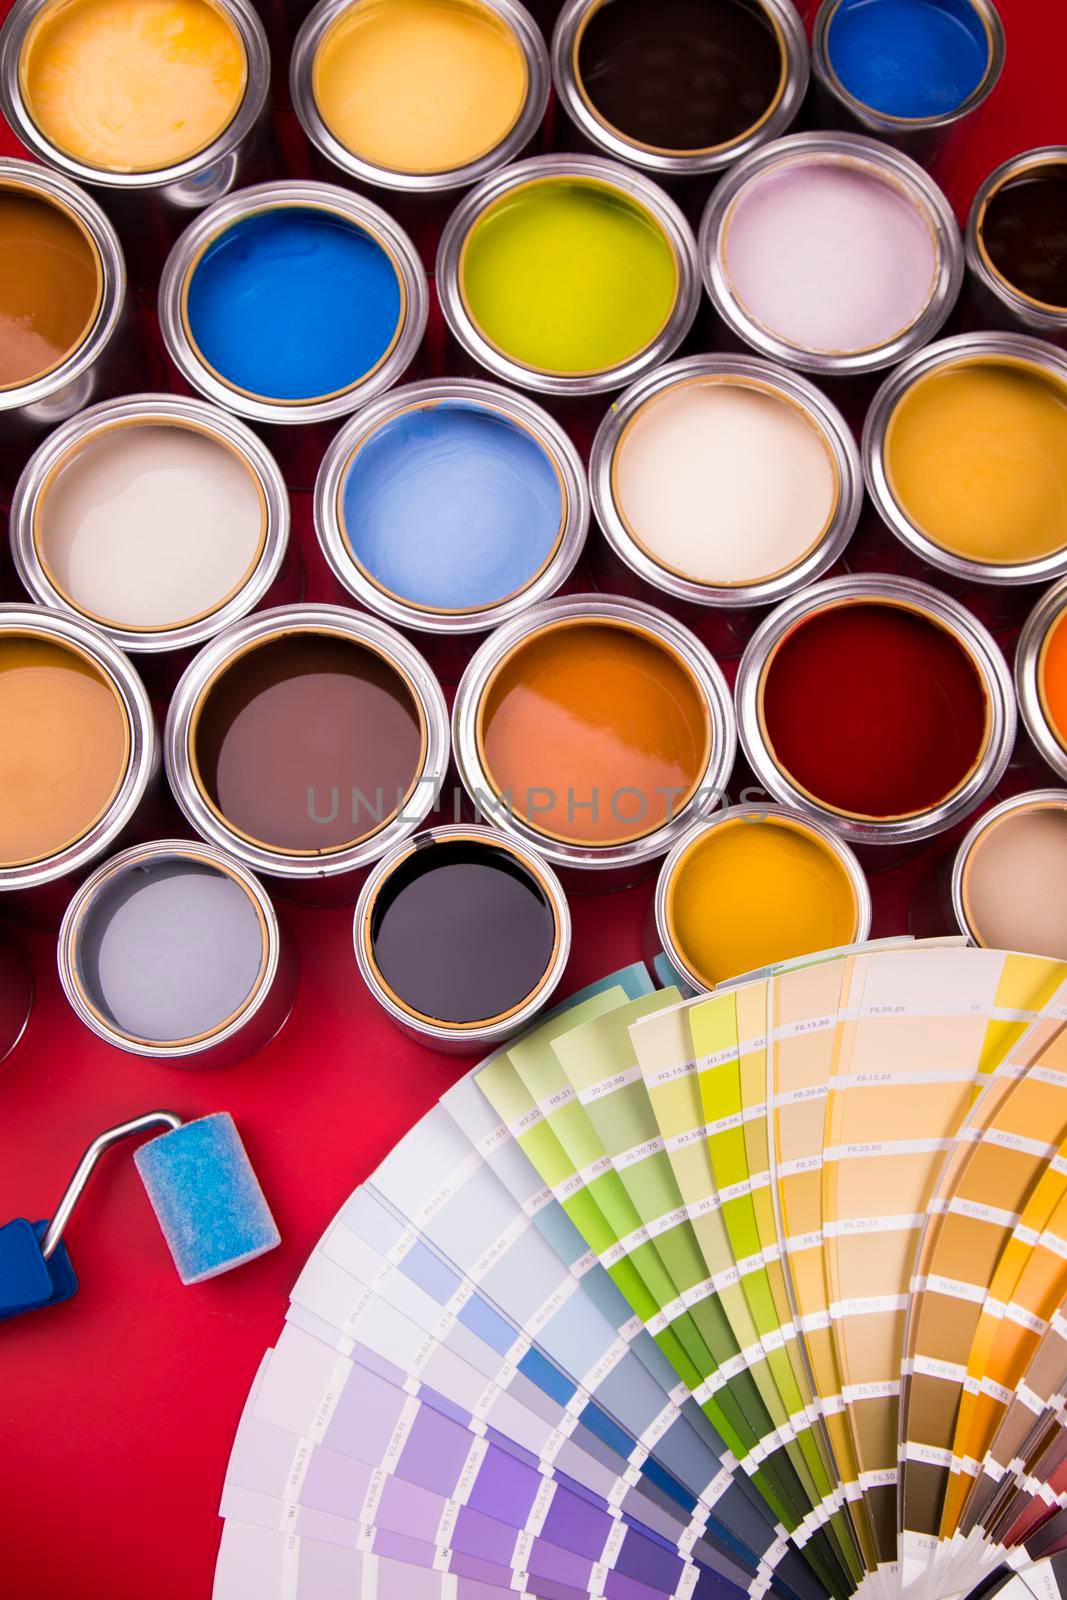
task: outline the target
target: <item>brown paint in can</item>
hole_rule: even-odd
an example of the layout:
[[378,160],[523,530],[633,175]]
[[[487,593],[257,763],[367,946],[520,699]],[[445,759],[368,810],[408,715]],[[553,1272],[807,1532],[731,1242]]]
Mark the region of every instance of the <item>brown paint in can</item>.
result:
[[102,297],[102,267],[98,252],[84,227],[61,204],[14,183],[0,185],[0,390],[29,383],[56,369],[84,342],[96,318]]

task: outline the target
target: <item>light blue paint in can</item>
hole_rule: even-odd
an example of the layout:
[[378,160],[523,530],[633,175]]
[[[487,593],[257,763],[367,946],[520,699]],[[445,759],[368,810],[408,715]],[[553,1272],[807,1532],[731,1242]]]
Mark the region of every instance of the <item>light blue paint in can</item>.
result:
[[387,418],[356,450],[341,480],[339,507],[345,540],[353,558],[376,585],[407,604],[435,611],[459,612],[486,609],[525,589],[550,560],[562,537],[566,508],[560,473],[547,449],[525,428],[489,406],[468,401],[450,400],[413,408]]

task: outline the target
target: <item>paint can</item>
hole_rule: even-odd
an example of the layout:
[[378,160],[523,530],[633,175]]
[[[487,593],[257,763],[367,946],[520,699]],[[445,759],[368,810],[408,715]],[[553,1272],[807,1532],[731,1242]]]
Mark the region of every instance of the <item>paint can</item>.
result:
[[294,552],[287,565],[290,500],[275,459],[251,429],[222,409],[188,397],[143,393],[104,403],[80,413],[50,435],[28,462],[16,487],[10,522],[12,556],[19,576],[34,601],[79,615],[99,627],[123,650],[146,659],[168,656],[170,670],[201,643],[278,594],[300,571]]
[[737,804],[694,826],[676,843],[660,869],[654,905],[655,925],[660,949],[694,992],[705,992],[776,963],[865,940],[871,926],[871,898],[867,880],[854,853],[835,830],[827,824],[783,806]]
[[999,165],[979,187],[970,210],[965,235],[965,248],[973,299],[991,326],[1009,326],[1062,346],[1067,345],[1067,144],[1029,150]]
[[0,927],[0,1061],[4,1060],[22,1039],[31,1014],[33,999],[33,979],[25,955],[10,930]]
[[[41,160],[87,187],[113,218],[129,253],[133,277],[144,287],[153,286],[163,257],[191,214],[258,176],[266,157],[270,50],[257,11],[247,0],[120,0],[106,12],[67,0],[17,0],[0,34],[0,107],[18,138]],[[177,31],[187,47],[178,51],[161,43]]]
[[1008,587],[1048,582],[1067,574],[1067,490],[1060,468],[1067,455],[1067,355],[1051,345],[1019,333],[975,333],[942,340],[909,357],[883,382],[868,411],[862,446],[867,488],[879,515],[892,534],[919,559],[965,582]]
[[799,113],[809,82],[809,50],[802,20],[789,0],[666,0],[653,13],[639,0],[567,0],[552,38],[553,79],[559,101],[582,142],[595,152],[646,170],[669,186],[688,179],[704,179],[788,131]]
[[288,180],[246,189],[211,206],[188,227],[171,252],[162,275],[159,297],[160,326],[166,348],[186,382],[201,395],[255,423],[284,465],[290,483],[311,486],[334,424],[399,381],[419,350],[428,317],[427,278],[410,239],[383,209],[349,191],[325,184]]
[[460,779],[479,817],[534,848],[581,888],[609,888],[642,877],[690,825],[722,804],[737,748],[733,712],[724,678],[713,658],[690,631],[661,611],[635,601],[596,595],[576,595],[545,602],[502,625],[478,648],[459,685],[453,709],[453,740]]
[[1059,777],[1067,780],[1067,582],[1066,578],[1050,588],[1039,600],[1027,619],[1019,638],[1015,658],[1015,685],[1023,724],[1037,752]]
[[123,336],[127,321],[127,286],[123,252],[114,228],[94,200],[74,183],[29,161],[0,158],[0,252],[5,264],[0,312],[8,334],[0,348],[0,492],[13,486],[27,454],[42,434],[103,395],[115,392],[133,376],[136,363]]
[[892,0],[822,0],[812,29],[812,71],[821,119],[827,124],[857,128],[905,151],[927,165],[942,152],[949,138],[965,127],[995,87],[1006,59],[1003,23],[993,0],[924,0],[908,9]]
[[458,677],[478,637],[535,603],[553,596],[569,577],[584,547],[589,519],[589,494],[582,462],[567,432],[530,398],[496,384],[464,379],[436,379],[397,388],[364,408],[337,433],[321,464],[314,500],[315,529],[324,555],[344,594],[417,638],[439,671]]
[[529,151],[541,129],[551,81],[546,43],[531,14],[516,0],[422,0],[416,8],[402,0],[320,0],[303,20],[290,60],[290,96],[300,124],[321,161],[322,176],[336,179],[338,168],[355,187],[389,192],[388,210],[412,232],[429,266],[456,190],[471,186]]
[[975,822],[955,853],[951,883],[951,906],[956,927],[979,947],[1020,951],[1058,961],[1067,960],[1067,789],[1044,788],[1018,794],[993,807]]
[[0,797],[0,893],[11,912],[42,923],[58,917],[87,866],[121,844],[141,816],[159,770],[159,746],[149,697],[127,656],[100,629],[68,613],[29,605],[0,606]]
[[748,355],[710,355],[675,360],[640,378],[610,407],[597,432],[590,459],[590,488],[597,521],[605,539],[592,548],[593,565],[603,570],[606,588],[618,583],[620,566],[637,595],[679,616],[718,655],[738,655],[755,624],[754,608],[773,604],[825,574],[843,554],[859,517],[864,492],[859,454],[851,429],[837,408],[810,382],[785,368]]
[[332,903],[353,900],[370,864],[418,830],[438,801],[448,767],[449,729],[444,695],[424,659],[404,637],[380,620],[333,605],[285,606],[244,619],[206,645],[187,668],[172,699],[166,725],[165,758],[171,789],[194,831],[293,898]]
[[992,635],[961,605],[930,586],[905,578],[866,574],[825,580],[786,601],[761,624],[741,660],[735,691],[740,738],[753,773],[774,800],[824,822],[855,844],[902,849],[941,833],[966,817],[997,785],[1010,759],[1017,722],[1009,670]]
[[485,1051],[520,1032],[546,1007],[564,972],[571,947],[570,911],[558,877],[532,847],[487,827],[466,824],[431,828],[398,845],[373,868],[361,892],[354,916],[354,944],[357,966],[372,996],[402,1031],[419,1043],[449,1053]]
[[436,281],[446,323],[471,362],[508,384],[570,401],[622,388],[672,354],[691,327],[701,293],[692,231],[674,202],[646,176],[597,157],[567,155],[532,158],[492,175],[461,201],[445,229],[437,256]]
[[824,378],[869,374],[897,363],[936,336],[955,304],[963,277],[963,254],[958,226],[947,198],[924,170],[902,153],[858,134],[817,132],[792,135],[757,150],[724,176],[708,202],[700,227],[699,256],[707,294],[729,335],[766,357]]
[[276,1035],[290,1013],[296,989],[296,957],[292,945],[283,938],[275,910],[258,879],[239,862],[211,845],[184,840],[163,840],[134,846],[102,864],[79,889],[65,913],[58,940],[58,969],[63,992],[82,1025],[112,1047],[168,1066],[221,1068],[251,1055]]

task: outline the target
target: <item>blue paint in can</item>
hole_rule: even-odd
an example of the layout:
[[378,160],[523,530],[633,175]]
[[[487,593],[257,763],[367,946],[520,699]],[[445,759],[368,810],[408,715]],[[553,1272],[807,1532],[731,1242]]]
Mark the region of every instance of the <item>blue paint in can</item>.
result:
[[294,206],[271,209],[240,219],[214,239],[194,267],[187,288],[186,312],[190,333],[203,358],[227,384],[256,396],[279,401],[312,401],[348,389],[374,369],[389,350],[398,331],[403,305],[400,281],[393,260],[378,241],[356,223],[320,208]]
[[545,448],[526,429],[489,407],[464,401],[444,401],[399,413],[386,420],[357,450],[343,478],[340,497],[344,535],[355,560],[380,587],[414,606],[443,611],[475,610],[494,605],[528,585],[550,557],[560,538],[564,516],[563,492],[556,467]]
[[828,56],[840,82],[855,99],[879,112],[906,119],[928,118],[955,111],[980,86],[990,63],[990,43],[985,26],[970,0],[842,0],[830,24],[827,39]]

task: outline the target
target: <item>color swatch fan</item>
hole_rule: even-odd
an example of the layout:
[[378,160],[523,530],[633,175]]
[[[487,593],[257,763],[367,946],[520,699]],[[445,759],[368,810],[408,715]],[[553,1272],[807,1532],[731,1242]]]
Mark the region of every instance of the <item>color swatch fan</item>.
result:
[[293,1600],[494,1600],[519,1593],[544,1600],[865,1596],[1057,1593],[1058,1554],[1067,1542],[1067,968],[1037,958],[942,943],[883,942],[792,963],[691,1001],[653,987],[641,966],[608,976],[472,1071],[405,1138],[334,1219],[295,1285],[284,1330],[262,1363],[238,1429],[223,1496],[216,1600],[277,1595]]

